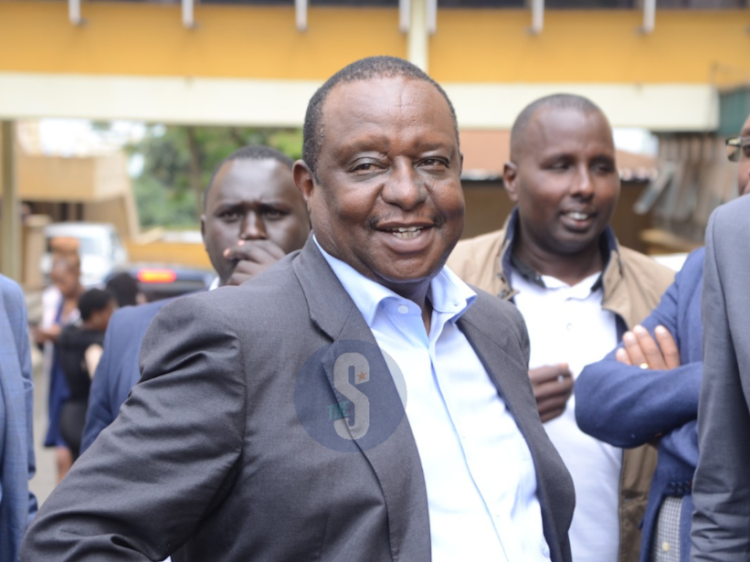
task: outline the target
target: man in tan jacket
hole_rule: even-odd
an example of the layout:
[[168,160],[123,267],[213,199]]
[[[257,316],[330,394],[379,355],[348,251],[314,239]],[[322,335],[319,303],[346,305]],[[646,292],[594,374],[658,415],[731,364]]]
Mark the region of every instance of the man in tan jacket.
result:
[[511,161],[505,165],[504,180],[508,194],[517,205],[502,230],[458,243],[447,264],[465,281],[515,303],[525,318],[531,339],[530,376],[542,422],[573,476],[576,489],[576,508],[570,534],[574,562],[637,562],[640,543],[640,527],[657,453],[649,446],[623,451],[583,434],[575,424],[573,389],[575,378],[586,364],[599,360],[617,344],[624,332],[641,322],[658,303],[662,293],[672,282],[673,272],[640,253],[620,247],[609,224],[619,196],[620,186],[611,127],[601,110],[586,98],[570,95],[554,95],[535,101],[521,112],[511,131]]

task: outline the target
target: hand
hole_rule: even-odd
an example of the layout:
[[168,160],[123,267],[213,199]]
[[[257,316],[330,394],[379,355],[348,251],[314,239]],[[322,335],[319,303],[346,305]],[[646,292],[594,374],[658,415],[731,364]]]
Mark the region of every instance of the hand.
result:
[[555,365],[545,366],[530,370],[529,374],[540,417],[543,423],[558,417],[564,412],[567,401],[573,392],[573,377],[568,364],[563,363]]
[[237,245],[226,249],[223,254],[225,258],[236,263],[233,273],[227,281],[227,285],[239,285],[266,270],[283,258],[287,254],[276,244],[269,240],[254,240],[250,241],[240,240]]
[[656,338],[655,340],[645,328],[639,325],[634,327],[633,332],[626,332],[623,337],[624,347],[617,350],[616,358],[620,363],[639,366],[644,369],[665,370],[675,369],[681,365],[679,351],[674,339],[668,330],[659,324],[654,331]]
[[36,343],[41,345],[48,341],[55,342],[61,331],[61,326],[56,324],[45,329],[38,326],[34,327],[33,330],[34,339]]

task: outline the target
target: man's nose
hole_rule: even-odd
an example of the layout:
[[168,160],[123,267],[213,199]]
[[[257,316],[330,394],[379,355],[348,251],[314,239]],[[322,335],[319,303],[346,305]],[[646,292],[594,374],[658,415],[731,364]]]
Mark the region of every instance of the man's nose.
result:
[[394,165],[391,173],[386,180],[385,186],[382,191],[382,197],[385,202],[395,205],[404,210],[411,210],[417,207],[424,202],[427,196],[427,190],[423,179],[410,163],[404,162],[396,162]]
[[592,196],[594,192],[594,184],[591,171],[588,166],[583,165],[578,167],[571,186],[571,195],[576,195],[580,197],[588,198]]
[[267,235],[264,222],[258,214],[250,212],[246,215],[241,224],[240,239],[245,240],[250,240],[267,239]]

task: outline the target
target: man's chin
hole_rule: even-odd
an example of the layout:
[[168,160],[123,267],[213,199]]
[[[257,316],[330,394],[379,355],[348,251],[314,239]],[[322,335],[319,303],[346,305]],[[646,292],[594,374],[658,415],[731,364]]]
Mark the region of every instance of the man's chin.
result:
[[430,283],[435,276],[437,276],[444,266],[444,261],[427,267],[396,267],[381,271],[376,272],[376,281],[392,290],[398,294],[402,294],[402,292],[409,292],[414,288]]
[[556,237],[554,246],[555,252],[561,255],[567,255],[571,256],[583,253],[590,250],[594,245],[598,246],[601,233],[596,230],[592,229],[587,232],[566,232],[562,235]]

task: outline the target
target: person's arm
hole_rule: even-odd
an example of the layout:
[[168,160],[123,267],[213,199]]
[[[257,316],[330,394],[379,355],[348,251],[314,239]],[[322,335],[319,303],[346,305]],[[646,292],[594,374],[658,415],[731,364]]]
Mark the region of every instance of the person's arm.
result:
[[685,465],[694,468],[697,464],[699,455],[697,433],[697,420],[693,420],[678,428],[664,435],[659,441],[659,454],[668,453],[673,459],[677,459]]
[[109,385],[121,367],[122,358],[115,357],[123,342],[118,341],[116,333],[118,333],[122,312],[118,311],[112,317],[105,333],[103,345],[103,352],[94,374],[91,385],[87,412],[81,446],[81,455],[87,450],[102,431],[113,422],[119,410],[119,404],[115,410],[110,400]]
[[71,562],[163,560],[189,540],[208,511],[223,501],[232,488],[243,446],[247,403],[241,341],[225,311],[217,310],[209,292],[176,300],[160,311],[145,336],[141,354],[142,380],[134,388],[115,421],[80,458],[44,504],[24,539],[21,560],[25,562]]
[[[20,334],[17,344],[19,363],[23,380],[26,420],[28,479],[31,480],[35,474],[35,460],[33,430],[33,378],[30,347],[30,338],[28,330],[27,313],[23,296],[21,293],[19,306],[22,313],[20,322],[16,333]],[[37,500],[32,491],[28,490],[29,500],[28,523],[35,517],[38,507]]]
[[[575,387],[577,423],[583,431],[599,439],[619,447],[636,447],[652,441],[696,418],[703,366],[701,362],[693,362],[673,369],[655,370],[637,365],[628,365],[617,360],[617,351],[623,349],[622,343],[601,361],[587,366],[578,377]],[[677,276],[674,283],[667,291],[658,306],[641,325],[655,338],[656,326],[662,326],[679,341],[677,312],[678,308],[678,298],[686,276],[700,275],[700,263],[695,263],[696,255]]]
[[85,361],[88,373],[90,378],[93,378],[95,372],[99,362],[103,353],[103,349],[101,345],[97,344],[89,345],[84,354]]
[[[750,547],[750,417],[746,401],[747,389],[743,387],[737,353],[746,354],[750,336],[747,317],[736,317],[750,311],[747,277],[733,278],[723,273],[728,265],[743,264],[745,273],[750,267],[750,253],[747,249],[748,234],[733,225],[721,208],[713,215],[707,230],[707,248],[702,308],[704,329],[704,377],[699,414],[699,443],[700,455],[693,488],[694,514],[692,524],[692,562],[708,562],[747,560]],[[727,297],[725,285],[735,287],[731,300]],[[738,221],[748,221],[746,216],[733,218]],[[716,245],[720,238],[725,246],[721,249]],[[739,275],[743,268],[736,266],[735,275]]]

